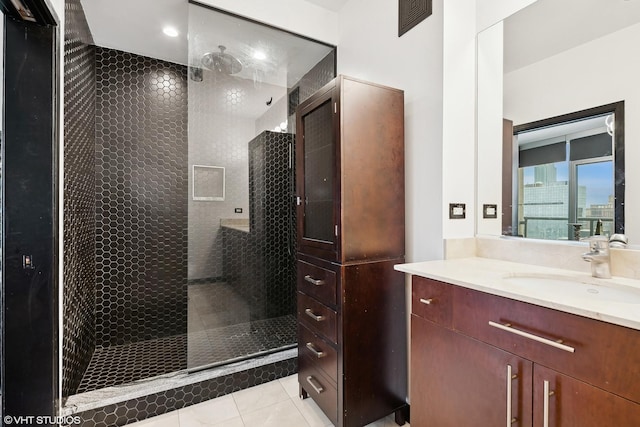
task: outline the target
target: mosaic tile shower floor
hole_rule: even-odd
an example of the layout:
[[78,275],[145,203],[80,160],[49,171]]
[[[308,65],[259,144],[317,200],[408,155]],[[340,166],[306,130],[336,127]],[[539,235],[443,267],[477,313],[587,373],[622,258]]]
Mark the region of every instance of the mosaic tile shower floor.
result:
[[106,387],[115,386],[189,368],[196,368],[204,365],[221,364],[228,360],[241,358],[256,354],[295,346],[296,338],[296,318],[292,315],[250,322],[248,305],[224,283],[189,285],[188,334],[179,335],[129,344],[96,349],[79,387],[77,393],[82,393]]

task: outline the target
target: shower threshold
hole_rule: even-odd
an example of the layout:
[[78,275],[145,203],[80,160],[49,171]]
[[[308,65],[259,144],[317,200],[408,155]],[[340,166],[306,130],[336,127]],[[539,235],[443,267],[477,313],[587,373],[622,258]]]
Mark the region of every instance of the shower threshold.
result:
[[218,378],[292,359],[296,359],[298,355],[297,347],[289,349],[276,351],[266,355],[255,356],[241,361],[237,361],[218,366],[191,372],[184,370],[128,383],[73,395],[68,398],[61,409],[60,415],[66,416],[118,404],[132,400],[195,384],[202,383]]

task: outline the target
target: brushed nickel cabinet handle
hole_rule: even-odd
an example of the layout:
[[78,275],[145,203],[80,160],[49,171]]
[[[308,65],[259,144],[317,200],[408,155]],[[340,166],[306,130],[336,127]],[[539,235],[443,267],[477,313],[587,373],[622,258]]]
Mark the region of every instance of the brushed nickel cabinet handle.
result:
[[423,299],[422,297],[419,301],[424,304],[429,305],[433,302],[433,298]]
[[310,342],[308,342],[307,344],[306,342],[306,347],[312,352],[313,352],[315,356],[319,359],[326,356],[326,353],[322,351],[317,350],[314,345]]
[[308,376],[307,375],[306,380],[316,392],[316,393],[321,394],[324,390],[324,388],[317,381],[313,376]]
[[313,319],[318,322],[325,320],[326,317],[322,315],[318,315],[314,314],[312,310],[310,308],[306,308],[304,313]]
[[550,390],[550,383],[546,379],[543,383],[543,391],[544,395],[543,404],[543,427],[549,427],[549,397],[554,395],[554,391]]
[[512,381],[517,379],[517,375],[512,373],[512,366],[507,364],[507,376],[506,381],[507,393],[506,406],[506,426],[509,427],[518,420],[512,416]]
[[545,338],[514,328],[509,324],[504,324],[488,321],[489,325],[496,328],[542,343],[571,353],[575,353],[575,348],[562,344],[562,341],[555,341]]
[[304,280],[316,286],[321,286],[326,284],[327,283],[323,280],[319,279],[315,279],[313,278],[309,275],[305,275],[304,278]]

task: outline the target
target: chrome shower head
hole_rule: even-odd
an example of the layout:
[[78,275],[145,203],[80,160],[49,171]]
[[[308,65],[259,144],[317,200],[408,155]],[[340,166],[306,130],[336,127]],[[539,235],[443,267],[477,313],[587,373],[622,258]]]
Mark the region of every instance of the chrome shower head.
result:
[[219,45],[220,52],[210,52],[204,54],[201,60],[202,66],[210,70],[229,75],[239,73],[242,69],[242,63],[235,57],[227,53],[225,53],[226,47],[222,45]]

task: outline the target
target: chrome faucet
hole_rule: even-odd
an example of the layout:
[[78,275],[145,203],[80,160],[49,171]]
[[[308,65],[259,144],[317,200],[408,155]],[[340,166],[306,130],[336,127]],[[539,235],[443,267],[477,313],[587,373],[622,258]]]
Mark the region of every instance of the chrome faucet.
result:
[[592,276],[598,278],[611,278],[610,262],[609,239],[605,236],[596,235],[585,239],[589,244],[589,252],[582,254],[582,258],[586,261],[591,262],[591,268]]

